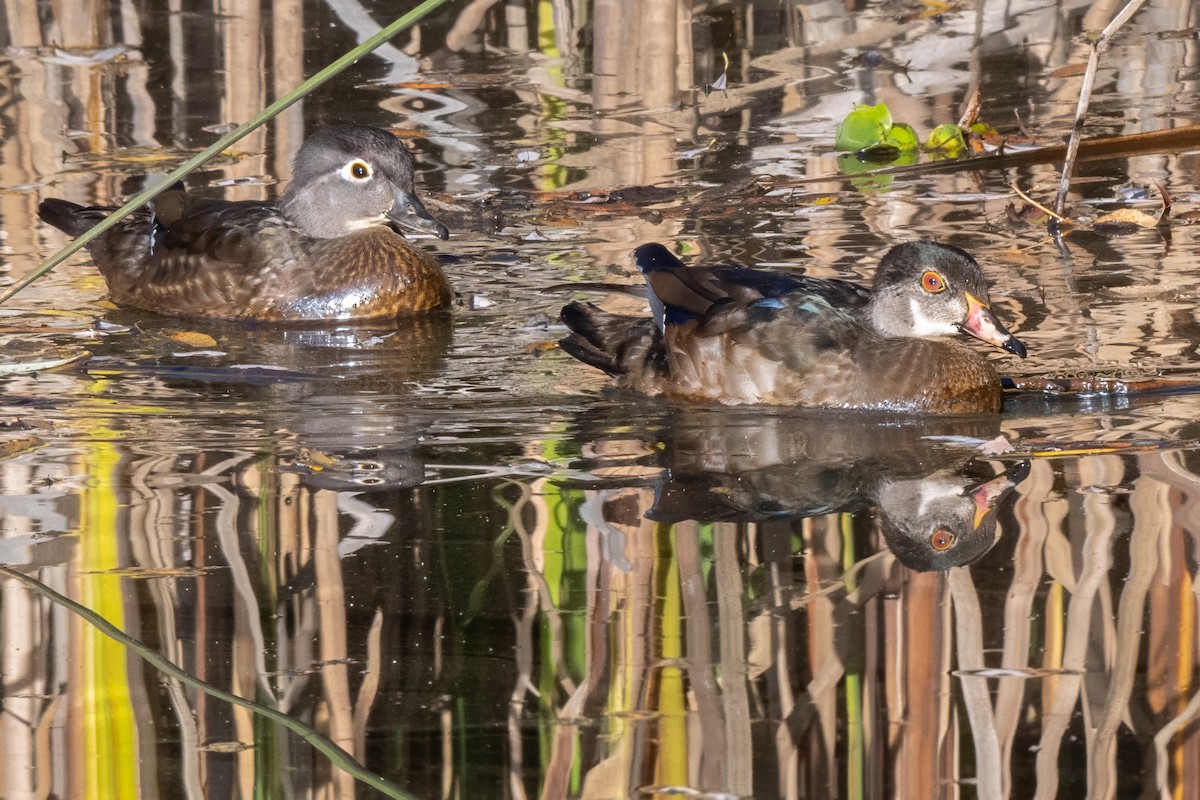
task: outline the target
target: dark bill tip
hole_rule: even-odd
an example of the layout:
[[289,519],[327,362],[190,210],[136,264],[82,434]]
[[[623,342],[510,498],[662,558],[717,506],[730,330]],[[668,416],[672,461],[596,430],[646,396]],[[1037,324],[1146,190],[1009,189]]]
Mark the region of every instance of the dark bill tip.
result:
[[1002,348],[1014,354],[1023,359],[1027,357],[1027,350],[1023,343],[1014,336],[1010,335],[1007,341],[1002,344]]
[[416,196],[397,189],[393,206],[388,215],[391,220],[401,227],[424,233],[431,233],[443,240],[449,239],[449,232],[446,226],[434,217],[428,211]]

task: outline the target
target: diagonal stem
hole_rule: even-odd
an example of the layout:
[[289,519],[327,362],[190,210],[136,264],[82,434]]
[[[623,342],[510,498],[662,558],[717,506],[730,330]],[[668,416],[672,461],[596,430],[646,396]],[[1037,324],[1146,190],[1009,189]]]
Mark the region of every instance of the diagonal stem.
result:
[[1069,139],[1058,191],[1053,211],[1061,217],[1067,195],[1082,131],[1094,85],[1100,57],[1107,48],[1111,38],[1140,8],[1146,0],[1130,0],[1104,29],[1093,44],[1091,53],[1081,87],[1076,116]]
[[99,614],[61,594],[35,578],[17,571],[7,566],[0,565],[0,577],[17,580],[32,590],[81,617],[104,634],[128,648],[161,672],[185,684],[232,704],[246,708],[291,730],[329,758],[331,762],[358,780],[389,797],[405,800],[416,800],[413,796],[358,763],[353,756],[316,730],[304,723],[272,708],[240,697],[189,674],[165,657],[142,642],[130,636]]

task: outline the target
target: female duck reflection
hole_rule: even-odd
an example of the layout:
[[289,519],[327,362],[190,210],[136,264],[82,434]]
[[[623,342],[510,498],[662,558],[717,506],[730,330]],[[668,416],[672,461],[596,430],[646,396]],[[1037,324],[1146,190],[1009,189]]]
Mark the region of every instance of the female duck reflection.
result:
[[687,520],[744,522],[805,517],[875,508],[886,544],[902,563],[917,571],[946,570],[981,558],[998,540],[997,512],[1013,488],[1028,475],[1028,462],[1020,462],[997,475],[986,463],[973,459],[971,449],[957,442],[992,439],[998,432],[996,420],[981,418],[929,418],[897,424],[883,420],[844,419],[821,415],[747,413],[715,410],[682,412],[671,418],[662,434],[664,471],[658,481],[653,506],[645,512],[647,518],[667,523]]

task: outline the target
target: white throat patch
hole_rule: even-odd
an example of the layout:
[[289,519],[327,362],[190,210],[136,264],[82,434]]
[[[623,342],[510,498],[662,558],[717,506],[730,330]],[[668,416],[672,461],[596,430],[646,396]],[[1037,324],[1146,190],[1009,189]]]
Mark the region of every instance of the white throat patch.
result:
[[963,487],[958,481],[941,480],[928,480],[921,483],[919,490],[918,515],[923,516],[929,513],[936,506],[949,501],[953,503],[964,496]]
[[345,225],[347,232],[361,230],[387,224],[388,220],[387,214],[380,214],[374,217],[365,218],[353,220],[348,220]]
[[952,335],[958,332],[958,326],[952,323],[932,319],[925,315],[918,298],[912,297],[910,301],[910,310],[913,322],[911,335],[919,337],[927,337],[943,335]]

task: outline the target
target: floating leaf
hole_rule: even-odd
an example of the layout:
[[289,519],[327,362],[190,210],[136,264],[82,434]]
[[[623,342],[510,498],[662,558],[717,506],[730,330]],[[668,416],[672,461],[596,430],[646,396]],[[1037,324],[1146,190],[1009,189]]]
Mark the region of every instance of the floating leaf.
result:
[[913,128],[905,123],[895,123],[888,131],[884,141],[885,144],[903,152],[917,151],[920,146],[919,138]]
[[992,126],[986,123],[977,122],[969,126],[969,129],[972,134],[982,137],[996,137],[1000,136],[999,132]]
[[1137,209],[1123,208],[1101,216],[1094,221],[1094,225],[1131,225],[1141,228],[1154,228],[1159,224],[1159,220],[1155,217]]
[[873,106],[858,105],[851,111],[838,127],[835,142],[835,148],[840,151],[860,151],[883,142],[892,126],[892,117],[886,104],[881,103]]
[[195,347],[212,348],[217,345],[217,341],[211,336],[203,333],[192,331],[176,331],[169,334],[169,338],[175,341]]
[[1024,204],[1019,208],[1012,203],[1008,203],[1005,207],[1006,218],[1012,227],[1021,228],[1037,225],[1044,225],[1049,221],[1050,217],[1046,212],[1032,205]]
[[29,354],[6,355],[3,362],[0,362],[0,376],[41,372],[58,368],[89,358],[90,352],[86,350],[68,347],[57,347],[41,352]]
[[0,440],[0,458],[7,458],[21,453],[34,448],[42,444],[42,440],[33,436],[21,436],[19,437]]
[[965,142],[960,128],[956,125],[947,123],[936,127],[930,134],[925,145],[927,150],[934,151],[951,158],[957,157],[965,147]]
[[1066,65],[1049,72],[1047,77],[1059,79],[1081,76],[1085,74],[1088,66],[1086,62]]

